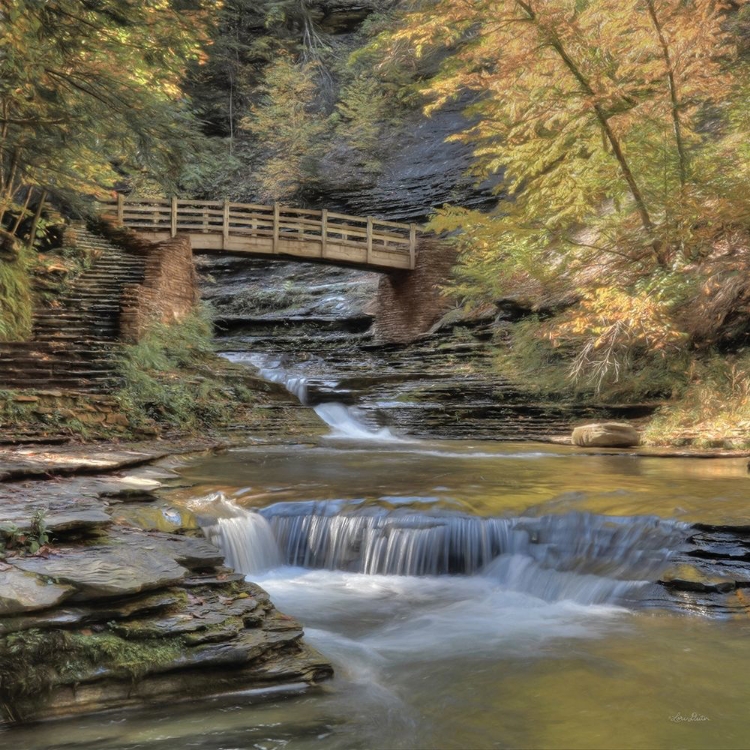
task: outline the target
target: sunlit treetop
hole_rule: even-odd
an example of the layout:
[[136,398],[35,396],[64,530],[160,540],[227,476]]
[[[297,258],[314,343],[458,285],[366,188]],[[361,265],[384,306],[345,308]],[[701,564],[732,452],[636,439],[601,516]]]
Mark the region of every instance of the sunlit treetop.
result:
[[[575,245],[581,227],[600,227],[593,250],[616,251],[667,268],[690,242],[698,218],[709,208],[716,218],[729,203],[747,197],[747,139],[737,137],[739,128],[747,134],[743,90],[746,73],[727,25],[728,3],[711,0],[442,0],[414,3],[388,41],[391,57],[422,56],[440,46],[448,51],[440,73],[426,84],[429,111],[471,89],[478,95],[469,111],[473,124],[455,137],[474,144],[476,174],[504,173],[503,189],[515,199],[501,206],[502,220],[493,224],[495,250],[511,260],[523,258],[528,267],[548,248]],[[437,225],[444,229],[459,225],[449,216]]]

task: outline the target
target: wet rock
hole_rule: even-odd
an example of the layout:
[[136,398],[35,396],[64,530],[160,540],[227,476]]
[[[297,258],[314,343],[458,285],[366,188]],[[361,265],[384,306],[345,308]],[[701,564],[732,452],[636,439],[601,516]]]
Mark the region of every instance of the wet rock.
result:
[[661,581],[662,585],[669,589],[673,589],[690,592],[707,592],[724,593],[732,591],[736,588],[736,583],[732,581],[710,582],[695,580],[689,580],[678,578],[672,578],[672,579]]
[[137,596],[120,601],[98,604],[88,612],[88,616],[84,618],[85,622],[97,621],[102,622],[107,622],[115,619],[141,616],[147,613],[151,614],[156,613],[179,604],[183,600],[178,589],[169,589],[169,590]]
[[182,581],[182,586],[186,588],[192,588],[206,585],[221,586],[226,586],[244,581],[245,575],[231,572],[228,569],[223,572],[213,573],[202,575],[190,576]]
[[291,653],[282,653],[254,666],[253,673],[256,679],[264,679],[270,682],[276,682],[280,680],[287,680],[293,677],[306,682],[316,683],[329,678],[333,676],[333,669],[318,652],[303,643],[299,643],[299,650]]
[[151,615],[180,604],[183,600],[178,590],[167,590],[117,601],[109,601],[101,603],[90,603],[86,606],[56,608],[33,614],[14,617],[7,617],[0,619],[0,635],[32,629],[46,629],[64,627],[94,625],[100,623],[108,623],[136,616]]
[[590,424],[578,427],[573,430],[572,437],[572,444],[583,447],[606,447],[619,448],[636,446],[640,444],[640,437],[638,431],[628,423],[616,422]]
[[170,665],[168,669],[182,669],[235,666],[255,660],[266,652],[288,644],[293,643],[302,637],[301,629],[282,632],[266,632],[262,630],[255,629],[244,632],[237,638],[229,642],[197,646],[188,650]]
[[[219,626],[224,626],[228,619],[223,613],[204,607],[202,611],[184,611],[158,618],[149,618],[116,623],[111,626],[111,631],[129,640],[148,639],[178,636]],[[240,622],[235,629],[235,635],[243,628]]]
[[78,511],[74,510],[48,514],[44,519],[46,530],[53,533],[58,533],[75,531],[90,532],[109,526],[113,521],[106,511],[93,509]]
[[187,570],[176,562],[171,556],[136,547],[121,546],[113,549],[102,547],[80,548],[64,553],[51,554],[48,558],[27,558],[15,562],[16,568],[49,577],[73,586],[77,589],[76,600],[83,600],[101,597],[114,597],[131,595],[147,590],[167,587],[180,582],[187,574]]
[[236,638],[242,629],[242,624],[230,621],[226,621],[218,627],[210,629],[202,629],[184,633],[183,640],[187,645],[192,647],[205,644],[225,642]]
[[[322,657],[302,644],[299,624],[276,613],[266,592],[223,566],[223,554],[202,537],[191,536],[184,517],[177,518],[180,534],[144,530],[155,526],[154,517],[137,519],[139,510],[154,511],[169,522],[173,509],[154,499],[118,494],[121,489],[152,490],[157,484],[154,470],[139,470],[138,476],[70,478],[61,482],[35,481],[0,485],[0,524],[14,532],[28,528],[34,515],[41,511],[54,535],[48,556],[12,557],[9,564],[0,563],[0,641],[12,633],[30,648],[29,671],[40,666],[32,656],[38,637],[24,631],[43,630],[43,643],[59,643],[66,648],[60,659],[44,666],[39,694],[30,696],[3,682],[4,696],[10,702],[0,704],[0,725],[5,721],[40,719],[185,700],[256,689],[270,682],[299,686],[331,675],[331,668]],[[95,547],[86,532],[96,532]],[[111,503],[115,509],[112,519],[107,511]],[[65,545],[55,535],[65,535]]]
[[50,608],[54,606],[70,596],[74,589],[69,586],[52,583],[48,583],[36,575],[12,568],[5,570],[0,570],[0,616],[4,616]]
[[115,502],[130,503],[149,503],[158,500],[157,496],[153,491],[146,489],[129,487],[121,489],[105,491],[98,496]]
[[114,512],[114,518],[121,524],[133,526],[146,531],[175,532],[181,532],[189,530],[197,530],[199,526],[195,517],[188,509],[177,509],[156,504],[143,505],[138,503],[119,506]]
[[[138,640],[182,636],[186,638],[185,642],[195,646],[200,643],[221,642],[238,635],[246,628],[251,628],[264,621],[265,614],[258,602],[245,591],[233,596],[226,596],[209,587],[205,587],[200,590],[182,597],[166,610],[144,617],[140,617],[110,624],[110,630],[128,640]],[[260,619],[256,623],[253,619],[255,611]]]
[[167,556],[190,570],[214,568],[223,564],[224,556],[218,549],[204,538],[156,532],[144,532],[125,530],[118,530],[110,535],[110,539],[113,543]]
[[[29,706],[28,719],[70,716],[114,709],[152,707],[159,704],[170,705],[177,701],[259,690],[268,685],[286,686],[299,692],[302,684],[314,684],[331,676],[333,669],[319,653],[297,641],[287,648],[282,644],[268,642],[257,643],[254,652],[259,657],[247,659],[252,650],[250,644],[233,650],[228,644],[206,645],[186,649],[197,654],[203,652],[204,659],[186,659],[161,666],[149,673],[148,677],[134,682],[104,670],[87,681],[62,685],[55,689],[44,706]],[[209,649],[213,649],[214,657],[222,654],[225,658],[211,663]]]

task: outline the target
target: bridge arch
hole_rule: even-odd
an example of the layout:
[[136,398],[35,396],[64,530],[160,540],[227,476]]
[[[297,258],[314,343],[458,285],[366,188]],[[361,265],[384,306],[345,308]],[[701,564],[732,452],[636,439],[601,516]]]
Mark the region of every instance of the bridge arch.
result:
[[363,218],[322,210],[291,208],[276,203],[272,206],[224,201],[166,200],[125,198],[121,193],[116,200],[104,203],[103,217],[121,226],[127,227],[156,241],[172,238],[179,233],[189,235],[193,251],[269,257],[277,257],[361,268],[378,272],[414,271],[417,261],[417,225],[393,222],[367,217]]

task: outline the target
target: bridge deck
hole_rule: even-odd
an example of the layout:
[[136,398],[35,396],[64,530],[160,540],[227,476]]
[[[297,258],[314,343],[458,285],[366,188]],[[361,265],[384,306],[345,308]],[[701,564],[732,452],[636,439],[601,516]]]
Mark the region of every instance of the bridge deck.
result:
[[302,209],[220,201],[125,199],[121,194],[117,200],[104,203],[104,216],[138,232],[151,234],[155,240],[173,237],[178,233],[189,233],[194,250],[265,256],[277,255],[334,264],[367,267],[377,270],[397,269],[414,270],[416,257],[416,225],[391,222],[368,217],[362,218],[321,210]]

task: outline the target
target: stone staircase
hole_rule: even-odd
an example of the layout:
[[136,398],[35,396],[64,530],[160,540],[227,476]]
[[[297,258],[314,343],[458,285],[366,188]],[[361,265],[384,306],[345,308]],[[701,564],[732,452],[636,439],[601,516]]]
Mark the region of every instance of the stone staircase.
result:
[[75,278],[67,292],[56,301],[59,306],[37,309],[34,314],[32,340],[0,344],[0,388],[15,389],[61,389],[99,393],[111,391],[117,384],[116,357],[119,347],[121,297],[126,285],[142,283],[145,270],[144,259],[112,244],[105,239],[88,231],[82,224],[73,225],[77,246],[92,252],[92,266]]

